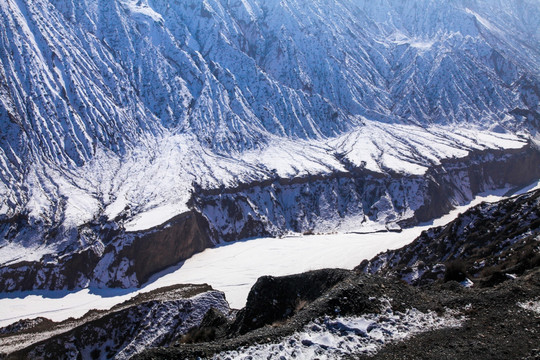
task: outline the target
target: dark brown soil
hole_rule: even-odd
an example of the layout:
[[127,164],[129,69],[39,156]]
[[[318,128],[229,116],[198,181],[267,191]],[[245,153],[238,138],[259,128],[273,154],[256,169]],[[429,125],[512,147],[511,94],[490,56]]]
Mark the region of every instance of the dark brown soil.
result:
[[535,272],[520,280],[508,282],[491,289],[467,290],[442,302],[443,305],[451,306],[467,304],[470,309],[465,312],[468,319],[462,327],[437,330],[419,335],[406,341],[386,346],[371,359],[513,359],[540,359],[540,314],[521,308],[517,303],[540,297],[540,275],[538,269]]

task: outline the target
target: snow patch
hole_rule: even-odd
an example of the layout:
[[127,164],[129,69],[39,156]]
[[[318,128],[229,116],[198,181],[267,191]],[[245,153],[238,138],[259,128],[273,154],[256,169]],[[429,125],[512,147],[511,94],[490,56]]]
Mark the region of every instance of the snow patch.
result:
[[459,327],[465,319],[454,312],[447,311],[442,317],[433,312],[423,313],[413,308],[403,312],[393,311],[387,298],[381,300],[385,307],[381,314],[369,314],[357,317],[342,317],[318,319],[306,326],[303,330],[283,339],[280,343],[257,345],[234,351],[224,352],[214,356],[214,359],[243,359],[247,357],[253,360],[275,358],[318,359],[339,359],[347,355],[357,355],[361,354],[372,355],[388,343],[399,341],[420,333],[448,327]]
[[[443,159],[465,157],[473,150],[500,149],[516,149],[526,145],[526,140],[516,135],[498,133],[480,129],[448,126],[431,126],[427,128],[400,124],[385,124],[360,118],[364,125],[344,135],[333,138],[309,141],[269,136],[267,144],[254,149],[223,156],[209,151],[192,135],[166,132],[139,144],[120,157],[102,147],[97,148],[95,157],[83,166],[68,171],[47,163],[37,163],[27,177],[29,192],[27,205],[30,221],[62,222],[67,230],[59,235],[54,246],[43,246],[41,253],[55,254],[64,250],[77,240],[71,231],[103,215],[112,220],[121,214],[125,220],[120,220],[128,231],[145,230],[159,225],[182,213],[189,211],[188,203],[194,184],[206,189],[237,186],[276,178],[290,178],[346,172],[350,165],[379,173],[397,172],[406,175],[423,175],[429,167],[440,164]],[[330,218],[320,222],[319,231],[353,231],[356,218]],[[25,246],[39,248],[41,236],[26,237]],[[391,208],[372,225],[384,230],[384,220],[393,215]],[[0,258],[7,262],[14,252],[7,252],[8,248],[0,247]],[[24,260],[26,255],[18,255],[15,259]]]
[[9,242],[5,242],[0,245],[0,266],[3,266],[20,261],[37,261],[41,260],[44,255],[50,253],[50,248],[36,244],[28,246],[24,244]]
[[163,18],[161,14],[158,13],[150,7],[146,0],[121,0],[122,4],[124,4],[134,17],[139,18],[143,18],[147,17],[151,18],[154,22],[162,22]]
[[411,47],[416,48],[422,50],[428,50],[433,46],[434,42],[435,41],[414,41],[410,43]]
[[466,8],[465,10],[467,14],[473,15],[479,23],[483,25],[484,27],[493,32],[495,32],[499,34],[503,34],[503,32],[485,18],[481,16],[477,13],[469,8]]
[[474,284],[469,278],[467,278],[460,283],[463,287],[469,288],[475,285]]
[[186,206],[182,205],[166,204],[155,208],[135,216],[132,220],[125,224],[126,231],[131,232],[146,230],[163,224],[166,220],[171,219],[174,215],[179,214],[184,210]]
[[532,311],[540,315],[540,299],[536,299],[538,300],[533,300],[521,303],[518,303],[518,307],[519,306],[524,309],[530,311]]

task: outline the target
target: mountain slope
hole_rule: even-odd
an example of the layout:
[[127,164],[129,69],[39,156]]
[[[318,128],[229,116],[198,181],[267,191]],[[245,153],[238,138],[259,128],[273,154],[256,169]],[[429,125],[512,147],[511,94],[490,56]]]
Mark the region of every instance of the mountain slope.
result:
[[[88,162],[103,147],[120,156],[140,142],[150,144],[162,134],[193,134],[203,146],[221,152],[264,146],[270,135],[309,139],[334,136],[362,125],[361,117],[385,122],[430,123],[474,123],[490,129],[502,125],[516,130],[522,122],[538,122],[540,42],[537,31],[540,8],[533,2],[457,2],[442,4],[428,0],[403,2],[383,1],[376,5],[368,2],[236,1],[170,2],[162,1],[84,1],[78,2],[9,0],[2,4],[1,70],[4,177],[11,181],[8,171],[28,172],[29,160],[70,167]],[[26,199],[15,191],[16,203],[23,207]],[[503,16],[494,8],[504,9]]]
[[[292,179],[348,173],[361,177],[368,171],[385,178],[424,174],[450,158],[465,158],[476,151],[528,149],[529,135],[539,127],[540,7],[534,0],[510,1],[464,0],[443,3],[432,0],[385,1],[215,0],[198,1],[130,0],[36,0],[5,0],[0,8],[0,95],[0,264],[41,260],[47,254],[66,254],[89,249],[101,257],[110,237],[103,237],[103,232],[148,230],[180,214],[201,210],[214,228],[213,241],[243,237],[241,229],[219,233],[219,219],[224,215],[193,208],[193,194],[201,190],[213,192],[282,179]],[[384,186],[358,211],[359,199],[349,199],[337,221],[333,217],[323,231],[335,231],[340,223],[360,219],[373,204],[380,203],[371,215],[383,225],[387,218],[412,217],[426,198],[407,198],[403,211],[387,204],[403,202]],[[296,227],[290,224],[303,219],[295,213],[281,222],[279,213],[267,228],[278,227],[273,233],[312,230],[313,225]],[[455,183],[463,194],[505,185],[503,181],[485,179],[481,187],[462,181]],[[532,173],[512,184],[521,184],[536,177]],[[313,219],[312,209],[304,207],[305,218]],[[450,205],[468,197],[446,199]],[[323,184],[332,198],[332,185]],[[497,151],[484,158],[501,156]],[[376,216],[381,210],[389,216]]]
[[[287,357],[334,359],[381,359],[414,358],[498,359],[513,358],[533,359],[537,357],[540,274],[539,217],[540,189],[491,204],[483,203],[469,210],[449,224],[426,231],[410,245],[381,254],[359,266],[355,271],[328,269],[283,277],[262,276],[252,288],[245,308],[239,311],[234,322],[227,324],[202,324],[172,347],[150,349],[135,358],[144,359],[204,358],[208,359],[253,357],[257,359]],[[442,262],[457,260],[463,262],[463,269],[474,282],[458,284],[455,270],[449,269],[438,277]],[[476,274],[491,275],[487,281]],[[432,310],[430,321],[422,323]],[[384,315],[377,317],[378,310]]]

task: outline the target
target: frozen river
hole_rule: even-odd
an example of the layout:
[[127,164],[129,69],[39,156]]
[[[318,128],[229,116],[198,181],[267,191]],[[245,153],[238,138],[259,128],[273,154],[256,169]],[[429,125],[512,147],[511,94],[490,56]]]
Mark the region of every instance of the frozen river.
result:
[[[358,265],[365,259],[370,259],[380,252],[401,247],[411,242],[423,231],[430,227],[443,225],[456,218],[459,213],[483,201],[498,201],[507,190],[502,190],[479,196],[470,204],[457,208],[450,213],[430,223],[404,230],[400,233],[389,232],[364,234],[342,233],[327,235],[293,236],[281,238],[259,238],[223,245],[203,251],[181,264],[156,275],[143,288],[131,289],[86,289],[73,292],[63,291],[40,291],[5,294],[0,294],[0,328],[23,318],[47,317],[57,322],[71,317],[80,317],[91,309],[107,309],[140,293],[175,284],[206,283],[225,293],[232,308],[240,308],[244,306],[250,289],[259,276],[268,275],[282,276],[322,268],[342,268],[351,269]],[[535,186],[531,186],[521,191],[529,190]]]

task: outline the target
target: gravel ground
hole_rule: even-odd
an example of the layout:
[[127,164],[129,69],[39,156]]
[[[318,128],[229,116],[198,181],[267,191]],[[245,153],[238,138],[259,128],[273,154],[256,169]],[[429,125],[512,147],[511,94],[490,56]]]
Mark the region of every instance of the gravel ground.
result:
[[[510,280],[491,288],[466,288],[453,281],[442,284],[434,284],[421,288],[413,287],[402,282],[374,276],[351,273],[336,284],[321,292],[320,296],[311,302],[304,305],[288,318],[277,321],[268,319],[268,324],[239,336],[239,323],[228,324],[223,338],[195,344],[178,344],[174,347],[149,350],[136,358],[141,359],[174,359],[221,358],[214,354],[259,344],[273,344],[303,329],[310,321],[327,316],[336,316],[335,308],[340,307],[339,316],[374,314],[381,310],[376,299],[389,298],[394,310],[404,312],[412,308],[425,312],[433,311],[442,314],[451,308],[466,318],[461,326],[430,330],[398,342],[392,342],[383,347],[374,355],[366,356],[355,352],[337,358],[417,359],[540,359],[540,314],[524,308],[518,304],[535,300],[540,294],[540,269],[535,269],[515,280]],[[282,301],[279,297],[284,282],[291,281],[293,287],[295,282],[302,281],[302,275],[292,279],[287,276],[275,285],[275,296],[269,295],[267,282],[265,300],[251,306],[262,309],[270,303]],[[304,274],[308,281],[316,272]],[[337,270],[322,270],[331,273]]]

